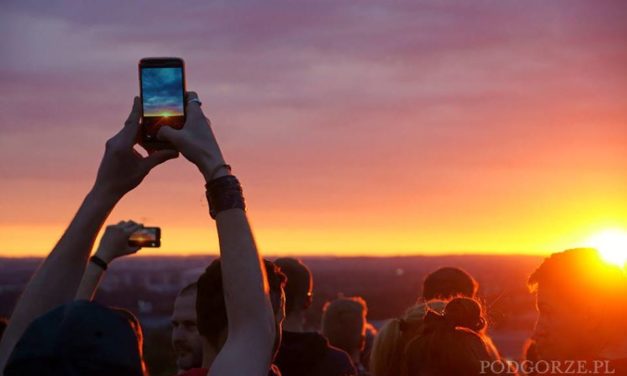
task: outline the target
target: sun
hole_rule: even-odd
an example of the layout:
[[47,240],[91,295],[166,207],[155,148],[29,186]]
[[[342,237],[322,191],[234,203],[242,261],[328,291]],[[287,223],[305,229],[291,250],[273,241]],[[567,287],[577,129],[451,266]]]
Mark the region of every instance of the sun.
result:
[[611,230],[606,230],[592,236],[588,239],[587,244],[589,246],[597,249],[605,261],[623,267],[627,261],[627,232],[622,230],[615,229]]
[[169,112],[163,112],[159,115],[166,118],[172,115],[171,114],[170,112]]

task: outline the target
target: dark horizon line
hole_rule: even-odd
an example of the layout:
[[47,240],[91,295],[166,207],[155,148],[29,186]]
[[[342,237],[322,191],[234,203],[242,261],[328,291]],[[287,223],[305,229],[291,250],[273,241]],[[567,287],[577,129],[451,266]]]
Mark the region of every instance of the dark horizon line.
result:
[[[314,259],[378,259],[409,258],[437,258],[460,257],[464,258],[487,257],[518,257],[541,258],[547,256],[543,254],[531,254],[517,253],[507,254],[485,253],[448,253],[446,254],[415,254],[379,255],[348,255],[344,256],[331,254],[263,254],[263,257],[270,258],[290,257]],[[125,260],[144,258],[192,258],[217,257],[218,253],[212,253],[208,254],[168,254],[158,255],[152,254],[148,255],[140,254],[132,255],[132,258],[124,257]],[[26,260],[30,259],[34,260],[46,258],[44,256],[4,256],[0,255],[0,260]]]

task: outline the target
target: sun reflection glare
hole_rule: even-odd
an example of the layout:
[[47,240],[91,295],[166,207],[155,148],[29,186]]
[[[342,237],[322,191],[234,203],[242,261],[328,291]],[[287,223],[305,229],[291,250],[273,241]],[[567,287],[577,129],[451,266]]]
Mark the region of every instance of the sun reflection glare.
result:
[[624,266],[627,261],[627,232],[622,230],[612,229],[614,230],[607,230],[594,235],[589,238],[586,245],[597,249],[605,261],[621,266]]

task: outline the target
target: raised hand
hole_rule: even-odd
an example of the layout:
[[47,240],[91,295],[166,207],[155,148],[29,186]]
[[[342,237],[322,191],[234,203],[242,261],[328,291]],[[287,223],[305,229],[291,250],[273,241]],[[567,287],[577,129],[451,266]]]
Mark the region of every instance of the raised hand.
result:
[[129,237],[135,232],[142,228],[144,226],[131,220],[129,221],[122,221],[115,225],[107,226],[105,232],[100,241],[99,246],[95,254],[104,261],[108,263],[119,257],[136,253],[141,247],[128,245]]
[[186,106],[187,116],[186,121],[183,128],[179,130],[169,127],[161,127],[157,136],[161,140],[167,141],[174,145],[187,159],[196,165],[204,176],[206,181],[225,175],[229,171],[220,168],[225,162],[215,137],[212,131],[209,119],[205,117],[200,107],[197,94],[194,92],[186,92],[186,98],[187,102]]
[[153,167],[178,156],[178,152],[171,150],[160,150],[151,152],[147,157],[143,157],[134,149],[140,128],[140,98],[135,96],[132,110],[122,130],[106,142],[106,149],[99,168],[94,188],[114,197],[119,198],[140,184]]

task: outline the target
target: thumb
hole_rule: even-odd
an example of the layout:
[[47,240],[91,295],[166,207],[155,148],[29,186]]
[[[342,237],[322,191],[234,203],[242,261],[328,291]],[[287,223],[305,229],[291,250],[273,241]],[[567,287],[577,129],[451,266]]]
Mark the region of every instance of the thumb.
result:
[[177,141],[179,137],[179,131],[169,126],[164,126],[160,127],[157,133],[157,139],[161,141],[167,141],[175,145],[177,144]]
[[127,254],[133,254],[139,251],[142,247],[140,246],[130,246],[128,247],[127,248]]
[[162,163],[168,160],[173,159],[178,157],[179,155],[178,151],[169,149],[165,149],[163,150],[159,150],[155,151],[149,155],[144,159],[144,163],[149,170]]

